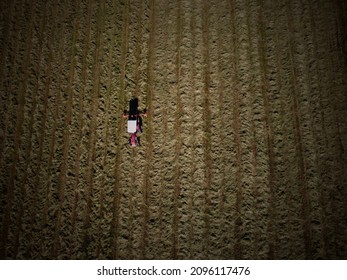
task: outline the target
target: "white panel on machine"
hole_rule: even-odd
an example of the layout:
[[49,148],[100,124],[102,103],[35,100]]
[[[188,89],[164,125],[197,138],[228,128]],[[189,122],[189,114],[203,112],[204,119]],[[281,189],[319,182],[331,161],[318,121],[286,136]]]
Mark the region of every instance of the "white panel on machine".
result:
[[135,133],[136,131],[136,120],[128,120],[127,129],[128,133]]

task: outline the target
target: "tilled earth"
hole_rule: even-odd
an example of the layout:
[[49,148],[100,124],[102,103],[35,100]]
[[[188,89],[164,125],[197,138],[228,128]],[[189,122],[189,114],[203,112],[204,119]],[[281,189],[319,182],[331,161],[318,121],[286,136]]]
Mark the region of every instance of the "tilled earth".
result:
[[[140,0],[60,1],[9,0],[0,2],[0,252],[1,259],[347,259],[347,70],[347,42],[346,1],[278,0],[211,0]],[[130,98],[139,97],[141,108],[147,108],[149,113],[145,119],[141,147],[129,148],[125,121],[121,116]]]

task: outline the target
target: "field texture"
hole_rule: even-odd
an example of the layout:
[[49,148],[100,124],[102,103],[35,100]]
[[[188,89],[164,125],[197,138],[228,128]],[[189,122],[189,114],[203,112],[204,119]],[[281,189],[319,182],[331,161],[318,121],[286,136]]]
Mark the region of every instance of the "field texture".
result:
[[[347,8],[346,1],[308,0],[88,0],[37,1],[31,0],[3,0],[0,4],[0,256],[4,259],[347,259]],[[128,135],[122,113],[133,95],[139,98],[141,108],[147,108],[150,114],[144,120],[144,132],[141,140],[142,146],[134,149],[128,146]]]

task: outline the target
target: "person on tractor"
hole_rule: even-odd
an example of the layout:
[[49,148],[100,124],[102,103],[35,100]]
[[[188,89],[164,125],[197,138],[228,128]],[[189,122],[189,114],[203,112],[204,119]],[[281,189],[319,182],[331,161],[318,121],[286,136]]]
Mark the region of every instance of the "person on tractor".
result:
[[142,127],[142,116],[146,116],[146,108],[143,113],[138,110],[138,98],[132,98],[129,102],[129,111],[125,110],[124,111],[123,116],[124,118],[128,118],[128,121],[127,126],[128,124],[127,130],[131,135],[129,139],[129,143],[131,147],[136,147],[141,145],[140,142],[140,134],[141,136],[143,130]]

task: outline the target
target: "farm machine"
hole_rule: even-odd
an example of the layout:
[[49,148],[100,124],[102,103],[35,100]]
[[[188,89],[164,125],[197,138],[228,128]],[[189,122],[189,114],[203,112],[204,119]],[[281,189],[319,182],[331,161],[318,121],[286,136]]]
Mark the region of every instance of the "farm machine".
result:
[[140,142],[140,137],[143,131],[142,124],[142,117],[146,117],[147,115],[147,111],[145,108],[142,112],[138,108],[138,98],[132,98],[129,102],[129,110],[124,110],[123,114],[123,118],[127,118],[127,131],[130,135],[129,141],[129,145],[132,147],[136,147],[141,145]]

